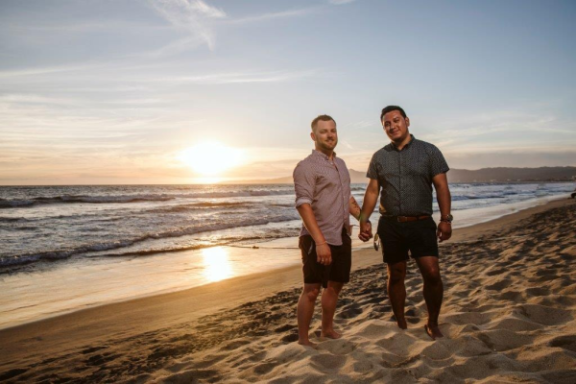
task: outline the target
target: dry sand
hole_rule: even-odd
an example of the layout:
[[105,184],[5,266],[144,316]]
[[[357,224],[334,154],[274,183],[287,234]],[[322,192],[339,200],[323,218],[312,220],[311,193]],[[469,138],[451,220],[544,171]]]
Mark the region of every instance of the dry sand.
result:
[[[441,265],[445,287],[445,299],[440,322],[445,338],[433,342],[424,332],[426,311],[421,292],[422,281],[413,263],[407,277],[409,330],[403,332],[396,327],[386,295],[385,272],[378,253],[371,250],[357,251],[354,256],[355,271],[339,302],[335,322],[344,335],[339,341],[312,337],[319,349],[306,348],[296,344],[295,307],[301,285],[299,268],[290,268],[232,279],[185,291],[103,306],[0,331],[0,382],[237,382],[312,383],[399,382],[576,383],[576,235],[576,203],[572,200],[562,200],[504,217],[495,221],[457,231],[453,239],[441,247]],[[318,336],[320,313],[318,307],[311,329]]]

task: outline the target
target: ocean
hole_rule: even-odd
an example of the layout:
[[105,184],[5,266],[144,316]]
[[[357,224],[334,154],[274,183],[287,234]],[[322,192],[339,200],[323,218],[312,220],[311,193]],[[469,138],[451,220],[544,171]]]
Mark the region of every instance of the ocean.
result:
[[[301,223],[295,207],[293,185],[151,185],[147,186],[72,186],[0,187],[0,273],[12,272],[22,266],[41,262],[79,258],[133,256],[142,256],[222,245],[237,245],[269,241],[274,239],[297,236]],[[538,184],[452,184],[451,188],[455,227],[463,223],[457,219],[469,210],[495,208],[505,215],[513,204],[541,198],[565,195],[573,190],[572,183],[542,183]],[[353,196],[361,203],[366,186],[355,183],[352,187]],[[471,225],[482,220],[478,220],[464,223]]]
[[[294,206],[293,185],[163,185],[119,186],[68,186],[0,187],[0,328],[101,304],[156,293],[184,289],[232,277],[298,264],[297,237],[302,223]],[[550,200],[569,196],[574,187],[573,183],[520,183],[516,184],[451,184],[452,211],[455,218],[454,229],[490,220]],[[365,184],[354,184],[351,191],[360,204],[363,199]],[[357,240],[355,247],[364,246]]]

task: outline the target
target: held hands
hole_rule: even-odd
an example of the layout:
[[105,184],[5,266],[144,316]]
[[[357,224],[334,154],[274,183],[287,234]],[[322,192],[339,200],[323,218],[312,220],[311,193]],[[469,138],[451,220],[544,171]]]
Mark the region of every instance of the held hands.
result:
[[365,242],[372,238],[373,237],[371,223],[368,221],[360,221],[360,232],[358,236],[361,241]]
[[440,221],[438,225],[437,231],[437,235],[440,243],[451,238],[452,230],[451,223],[444,221]]
[[317,262],[323,265],[330,265],[332,261],[330,246],[325,242],[324,243],[317,245],[316,246]]

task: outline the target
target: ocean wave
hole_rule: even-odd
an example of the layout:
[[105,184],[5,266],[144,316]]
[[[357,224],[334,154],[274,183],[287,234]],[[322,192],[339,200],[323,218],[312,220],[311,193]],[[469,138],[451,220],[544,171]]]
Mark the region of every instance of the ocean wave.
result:
[[152,201],[166,201],[173,200],[174,197],[167,195],[162,195],[114,196],[81,196],[63,195],[65,196],[47,197],[39,197],[31,199],[16,199],[10,200],[4,199],[0,199],[0,209],[5,208],[11,208],[30,207],[38,205],[59,204],[87,203],[91,204],[114,203],[128,203]]
[[117,252],[99,255],[102,257],[128,257],[149,256],[161,253],[168,253],[185,251],[202,249],[217,246],[222,246],[239,245],[256,242],[270,241],[275,239],[298,236],[300,229],[291,232],[279,234],[277,233],[258,236],[251,236],[241,237],[237,236],[220,238],[217,243],[202,243],[184,246],[180,245],[170,248],[152,248],[134,251]]
[[499,199],[504,198],[507,196],[513,195],[517,195],[517,193],[508,193],[486,194],[479,194],[481,193],[474,195],[452,195],[451,201],[455,201],[474,200],[495,199]]
[[[225,224],[212,223],[190,228],[180,228],[160,233],[152,233],[146,234],[137,238],[112,241],[101,243],[86,245],[74,248],[56,250],[38,253],[6,256],[0,256],[0,273],[6,268],[43,261],[54,261],[67,259],[76,256],[92,254],[98,254],[107,251],[115,250],[130,247],[146,241],[160,240],[164,239],[181,237],[219,230],[244,227],[265,225],[271,223],[285,222],[294,220],[294,216],[277,216],[277,217],[254,219],[248,219],[237,222],[232,222]],[[172,248],[164,248],[155,252],[167,252],[172,251]]]
[[50,197],[39,197],[28,199],[6,199],[0,198],[0,209],[31,207],[39,205],[84,203],[91,204],[102,204],[146,202],[160,202],[178,199],[214,199],[225,198],[248,197],[259,197],[272,196],[293,195],[293,191],[281,190],[253,190],[251,191],[208,192],[195,192],[186,194],[132,195],[120,195],[108,196],[102,195],[98,196],[78,195],[66,195]]
[[254,203],[248,202],[201,202],[197,203],[173,206],[157,208],[150,209],[145,211],[147,213],[170,213],[187,212],[191,210],[205,209],[214,208],[245,208],[254,206]]
[[0,223],[11,223],[26,222],[31,221],[27,219],[22,217],[1,217],[0,215]]

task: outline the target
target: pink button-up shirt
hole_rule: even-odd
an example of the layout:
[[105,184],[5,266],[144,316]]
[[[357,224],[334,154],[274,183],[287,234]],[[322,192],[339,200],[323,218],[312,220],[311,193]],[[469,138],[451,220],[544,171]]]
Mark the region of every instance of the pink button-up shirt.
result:
[[[343,227],[350,235],[349,202],[351,195],[349,172],[344,161],[334,154],[331,162],[327,155],[314,149],[311,155],[298,163],[293,174],[296,197],[296,207],[305,204],[310,204],[320,229],[329,245],[342,245],[342,231]],[[300,236],[310,235],[303,224]]]

